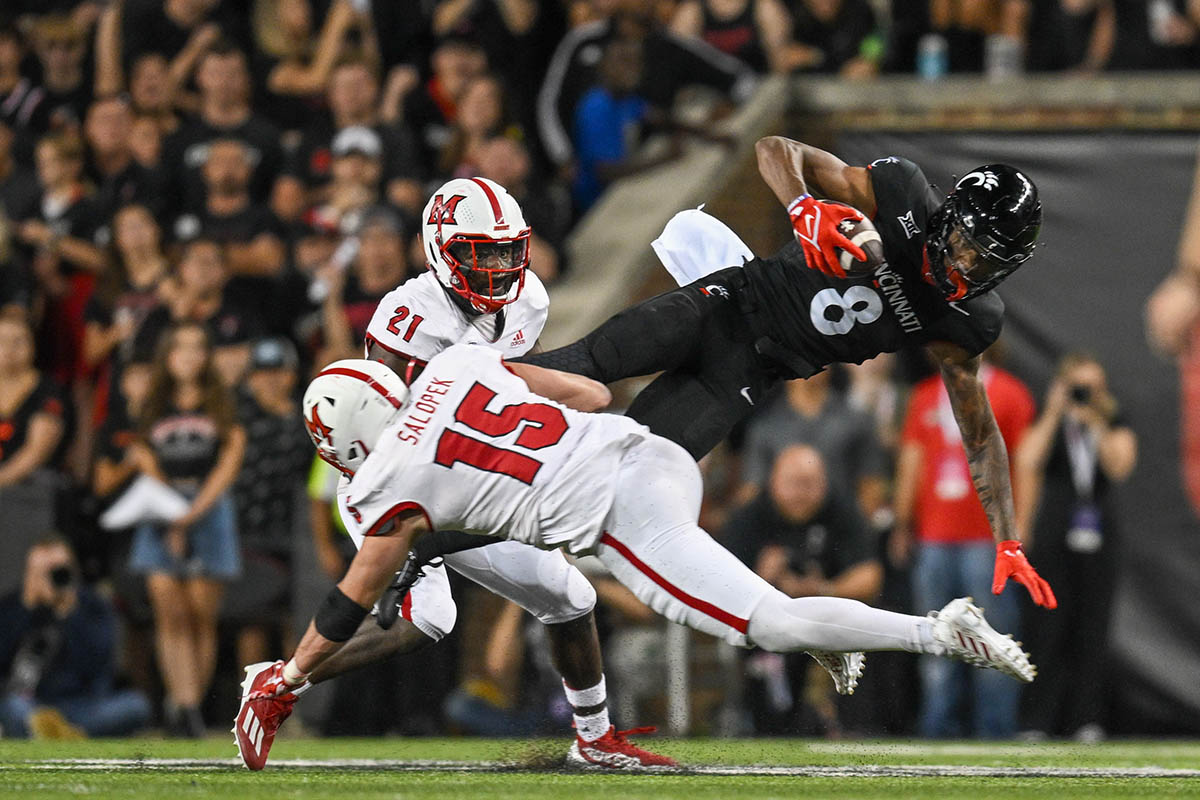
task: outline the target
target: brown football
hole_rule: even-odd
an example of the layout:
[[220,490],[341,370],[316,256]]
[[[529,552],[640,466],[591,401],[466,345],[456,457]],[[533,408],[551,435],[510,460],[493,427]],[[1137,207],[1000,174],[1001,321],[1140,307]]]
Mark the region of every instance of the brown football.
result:
[[860,261],[843,249],[838,248],[839,261],[842,269],[848,273],[858,273],[873,272],[886,261],[880,235],[870,219],[863,215],[862,220],[844,219],[839,224],[839,231],[864,251],[867,257],[866,261]]

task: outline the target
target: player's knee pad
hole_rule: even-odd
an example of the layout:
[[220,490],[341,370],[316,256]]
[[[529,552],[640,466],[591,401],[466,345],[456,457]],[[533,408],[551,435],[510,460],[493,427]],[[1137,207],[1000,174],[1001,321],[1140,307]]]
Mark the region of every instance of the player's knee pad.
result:
[[569,622],[589,614],[595,607],[597,597],[594,587],[576,567],[563,560],[563,568],[555,572],[546,583],[546,587],[552,594],[553,601],[534,614],[540,622],[548,625]]

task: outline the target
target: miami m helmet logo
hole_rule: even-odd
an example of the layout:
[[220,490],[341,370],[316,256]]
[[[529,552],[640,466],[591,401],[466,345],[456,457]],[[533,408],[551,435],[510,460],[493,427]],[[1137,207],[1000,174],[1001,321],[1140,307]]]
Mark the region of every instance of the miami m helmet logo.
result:
[[458,225],[455,217],[457,205],[465,199],[465,195],[454,195],[445,200],[442,195],[436,195],[433,200],[429,217],[426,224],[433,225]]

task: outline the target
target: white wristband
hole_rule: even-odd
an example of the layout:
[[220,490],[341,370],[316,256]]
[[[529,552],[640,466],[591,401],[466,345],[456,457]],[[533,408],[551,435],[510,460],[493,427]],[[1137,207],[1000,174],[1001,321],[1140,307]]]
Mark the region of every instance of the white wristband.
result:
[[811,198],[811,194],[805,193],[795,198],[788,204],[787,209],[788,213],[790,214],[794,213],[796,207],[805,200]]
[[282,676],[285,683],[291,687],[295,687],[304,683],[308,678],[311,673],[305,673],[299,670],[294,658],[286,663],[282,671]]

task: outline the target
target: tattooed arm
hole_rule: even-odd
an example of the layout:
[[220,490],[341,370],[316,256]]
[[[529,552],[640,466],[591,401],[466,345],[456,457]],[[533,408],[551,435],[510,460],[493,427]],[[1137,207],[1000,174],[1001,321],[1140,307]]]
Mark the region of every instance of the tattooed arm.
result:
[[995,418],[982,381],[979,376],[980,358],[970,356],[959,346],[937,341],[927,346],[939,367],[963,441],[972,480],[997,542],[1016,539],[1015,515],[1007,449]]
[[992,591],[1000,595],[1009,576],[1025,586],[1036,604],[1055,609],[1057,603],[1049,584],[1037,574],[1026,558],[1017,536],[1012,487],[1007,450],[979,374],[980,358],[971,356],[959,346],[944,342],[935,342],[927,348],[938,364],[962,438],[973,483],[987,517],[997,545],[997,552]]

